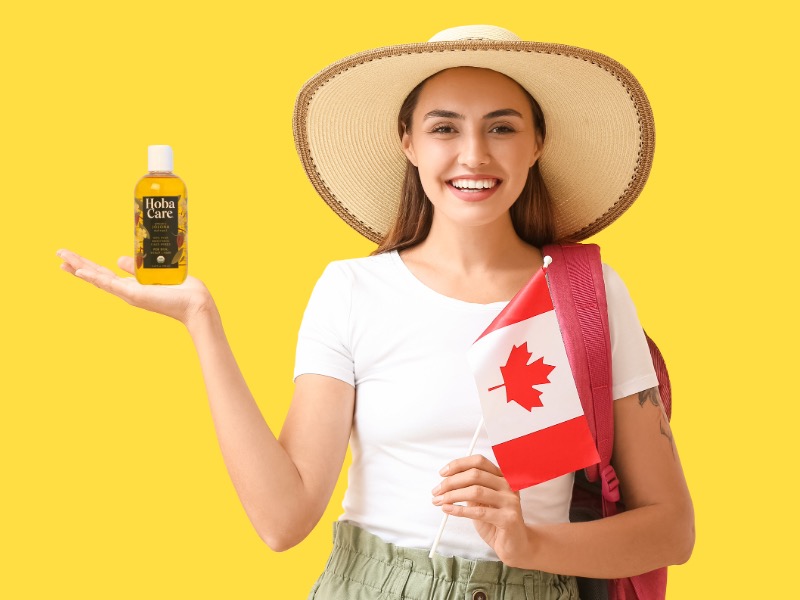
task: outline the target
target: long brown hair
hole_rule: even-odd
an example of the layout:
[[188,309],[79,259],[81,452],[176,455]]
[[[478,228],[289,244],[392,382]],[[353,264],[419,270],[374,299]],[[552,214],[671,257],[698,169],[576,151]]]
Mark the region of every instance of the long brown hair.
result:
[[[432,222],[434,207],[424,192],[417,167],[407,160],[399,207],[394,224],[378,246],[371,254],[375,255],[395,250],[400,250],[411,247],[423,241],[429,234]],[[530,169],[522,192],[509,211],[515,231],[522,240],[538,248],[555,240],[555,223],[550,196],[541,175],[537,161]],[[416,86],[406,98],[398,114],[398,132],[401,138],[405,132],[411,130],[412,116],[423,88],[432,75]],[[546,131],[543,113],[538,103],[528,91],[519,85],[531,104],[536,132],[540,143],[544,142]]]

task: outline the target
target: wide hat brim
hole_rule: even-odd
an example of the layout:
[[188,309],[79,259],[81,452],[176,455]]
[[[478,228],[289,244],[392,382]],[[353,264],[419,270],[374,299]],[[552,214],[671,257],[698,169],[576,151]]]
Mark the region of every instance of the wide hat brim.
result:
[[406,164],[397,129],[397,117],[405,97],[424,79],[444,69],[462,66],[487,68],[507,75],[525,87],[541,105],[548,131],[539,165],[553,202],[557,239],[579,241],[597,233],[618,218],[638,197],[649,175],[654,152],[655,132],[651,107],[639,82],[622,64],[600,53],[572,46],[537,42],[466,39],[390,46],[362,52],[337,61],[307,81],[296,100],[293,125],[297,150],[307,175],[321,197],[346,222],[369,239],[379,244],[390,229],[396,216]]

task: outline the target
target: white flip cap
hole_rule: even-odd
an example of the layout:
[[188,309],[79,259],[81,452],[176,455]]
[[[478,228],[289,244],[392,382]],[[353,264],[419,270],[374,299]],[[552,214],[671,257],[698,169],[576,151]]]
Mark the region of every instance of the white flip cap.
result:
[[168,145],[150,145],[148,148],[148,170],[151,172],[172,172],[173,168],[173,153],[172,148]]

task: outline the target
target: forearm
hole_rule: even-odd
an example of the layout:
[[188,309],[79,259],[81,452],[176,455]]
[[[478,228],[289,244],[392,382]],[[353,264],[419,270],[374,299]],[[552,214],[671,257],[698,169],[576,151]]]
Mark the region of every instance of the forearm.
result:
[[691,554],[695,536],[693,507],[667,417],[663,410],[657,387],[614,401],[614,467],[620,482],[620,492],[631,509],[611,517],[590,522],[528,527],[528,534],[531,562],[541,569],[559,573],[602,578],[619,578],[647,572],[659,567],[686,562]]
[[588,522],[528,526],[530,551],[523,563],[516,566],[569,575],[599,578],[617,578],[635,575],[663,566],[682,563],[689,559],[694,542],[694,521],[691,505],[683,507],[672,507],[664,505],[652,505],[624,512],[611,517]]
[[197,351],[207,391],[211,413],[223,459],[240,500],[250,520],[262,539],[272,548],[278,550],[284,549],[304,537],[310,529],[305,522],[309,512],[304,505],[303,482],[294,463],[265,421],[241,373],[226,337],[219,313],[212,300],[186,324]]

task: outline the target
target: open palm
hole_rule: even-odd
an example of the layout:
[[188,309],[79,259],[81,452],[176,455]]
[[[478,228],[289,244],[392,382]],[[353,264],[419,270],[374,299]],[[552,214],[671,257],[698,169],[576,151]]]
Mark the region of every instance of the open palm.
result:
[[[71,251],[62,249],[55,254],[64,261],[60,268],[124,300],[131,305],[171,317],[185,324],[210,301],[210,295],[206,287],[199,279],[189,276],[180,285],[142,285],[133,277],[120,277],[108,268],[99,265]],[[120,268],[130,274],[134,275],[134,264],[133,257],[125,256],[119,258],[117,263]]]

